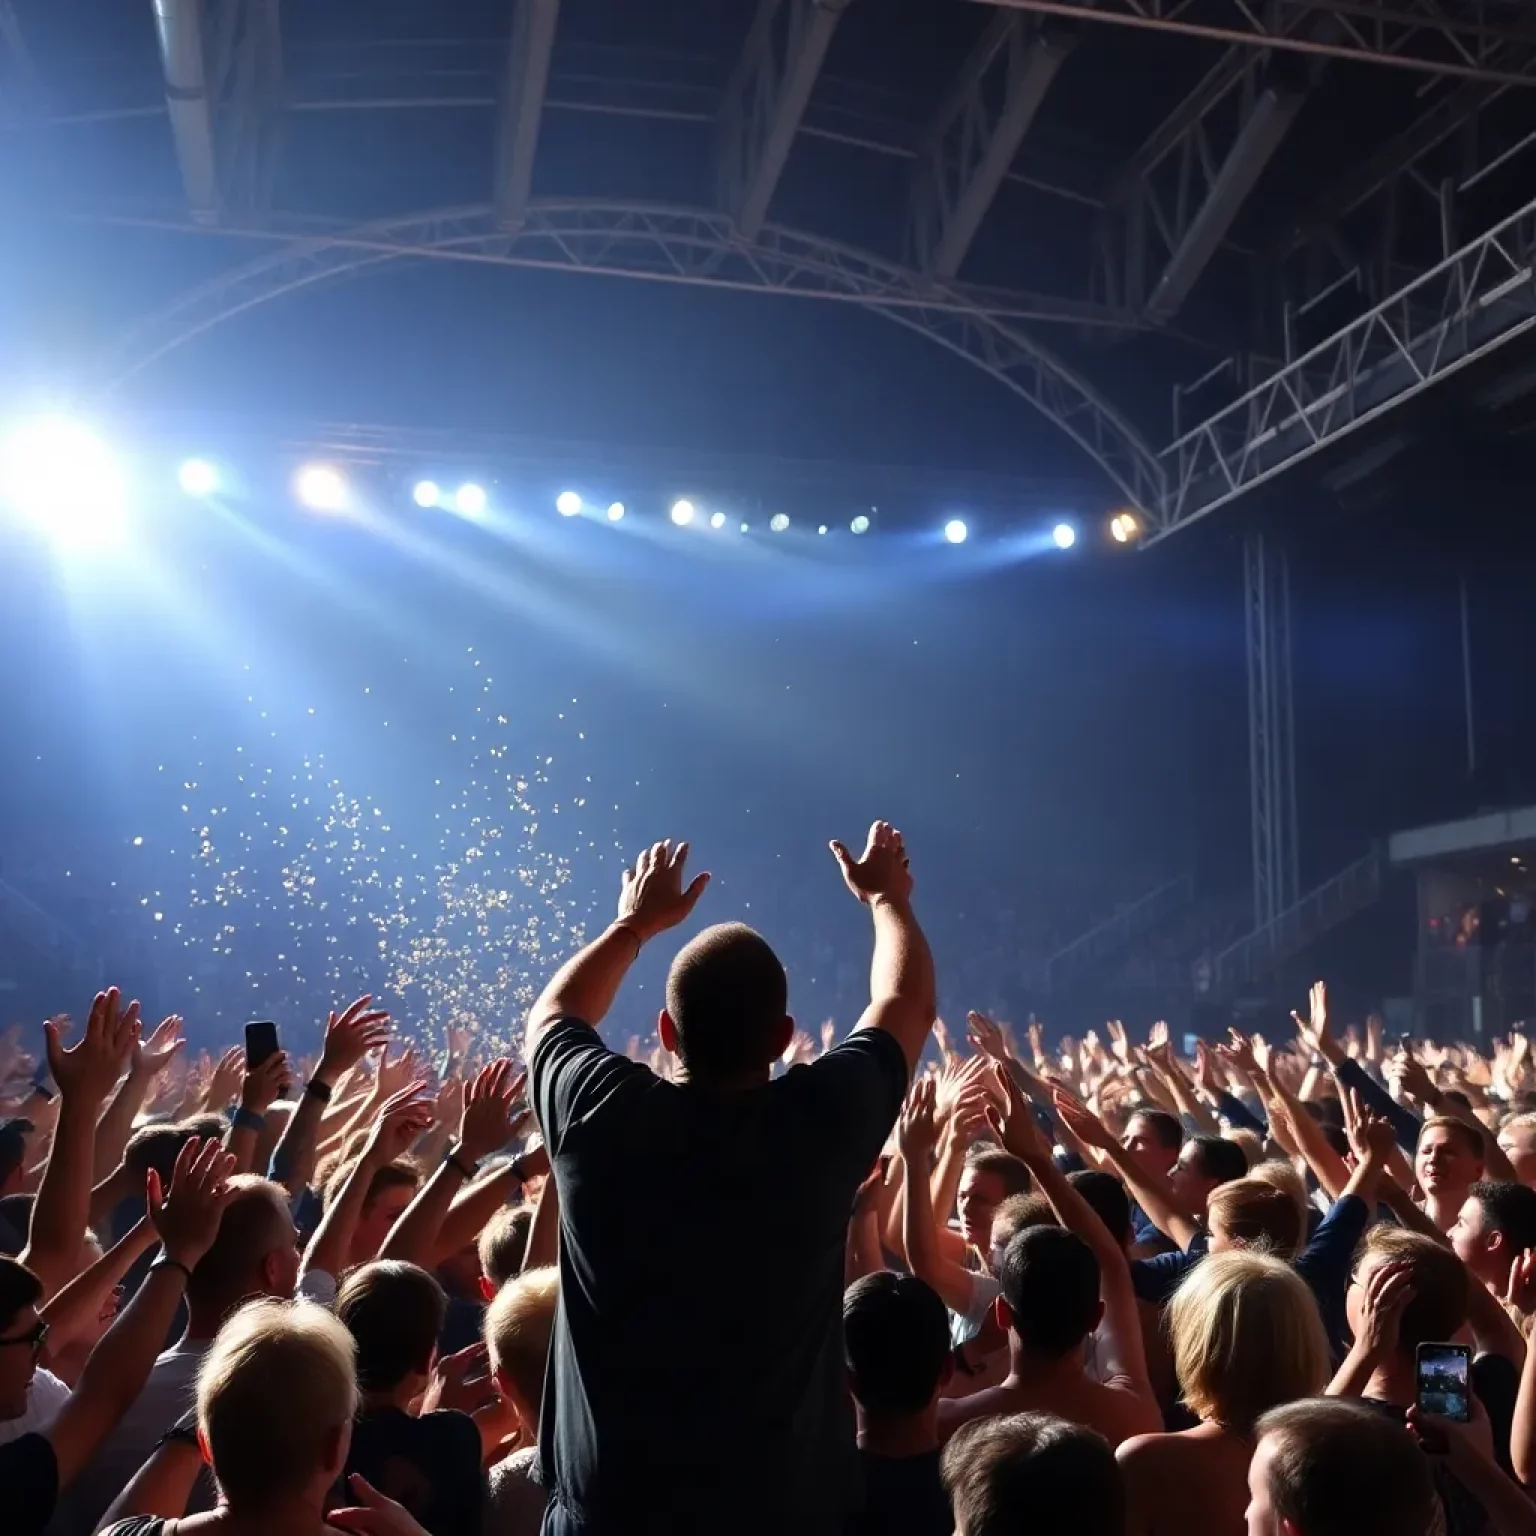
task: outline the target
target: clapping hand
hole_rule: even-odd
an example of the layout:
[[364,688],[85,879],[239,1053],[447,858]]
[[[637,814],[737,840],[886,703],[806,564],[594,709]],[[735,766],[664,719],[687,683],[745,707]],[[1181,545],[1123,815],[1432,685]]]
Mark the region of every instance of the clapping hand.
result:
[[152,1077],[168,1066],[185,1044],[182,1037],[183,1021],[180,1016],[172,1015],[163,1019],[146,1039],[141,1039],[134,1048],[132,1070],[140,1075],[140,1080]]
[[459,1150],[473,1164],[499,1151],[518,1134],[530,1117],[527,1111],[514,1115],[514,1106],[522,1098],[527,1074],[515,1073],[510,1059],[499,1058],[480,1070],[466,1088],[458,1138]]
[[689,846],[685,841],[674,846],[665,839],[640,854],[633,868],[624,870],[618,912],[619,920],[634,929],[642,942],[678,925],[690,916],[710,881],[709,873],[701,873],[684,889],[682,882]]
[[52,1018],[43,1025],[50,1069],[62,1097],[95,1106],[103,1102],[115,1087],[130,1054],[138,1040],[140,1027],[139,1004],[133,1001],[124,1009],[117,987],[97,995],[91,1009],[84,1034],[74,1047],[65,1050],[58,1021]]
[[913,881],[901,833],[886,822],[877,821],[871,827],[863,854],[855,859],[844,844],[835,840],[829,846],[852,895],[863,903],[871,904],[882,901],[904,902],[912,893]]
[[216,1138],[201,1140],[194,1137],[184,1143],[174,1165],[169,1192],[164,1192],[159,1172],[151,1168],[146,1175],[146,1200],[148,1217],[163,1245],[165,1256],[191,1271],[217,1238],[222,1212],[233,1197],[228,1181],[236,1166],[236,1158],[225,1152]]

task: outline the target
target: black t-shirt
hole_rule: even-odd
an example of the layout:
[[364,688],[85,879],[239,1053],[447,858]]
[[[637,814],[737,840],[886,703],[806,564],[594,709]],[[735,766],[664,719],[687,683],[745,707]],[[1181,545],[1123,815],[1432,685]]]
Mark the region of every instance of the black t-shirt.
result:
[[43,1531],[53,1515],[59,1492],[58,1463],[53,1444],[44,1434],[29,1433],[0,1446],[0,1510],[4,1511],[0,1527],[16,1536],[35,1536]]
[[929,1452],[908,1457],[883,1457],[862,1451],[860,1456],[864,1473],[865,1502],[863,1512],[848,1523],[847,1536],[951,1536],[954,1524],[950,1501],[940,1475],[940,1452],[937,1448]]
[[[481,1466],[481,1434],[475,1422],[465,1413],[446,1410],[413,1417],[398,1408],[364,1409],[355,1423],[345,1475],[361,1473],[375,1488],[404,1505],[431,1536],[480,1536],[485,1484]],[[350,1495],[342,1493],[339,1502],[351,1503]]]
[[909,1076],[901,1046],[885,1031],[862,1030],[812,1063],[751,1090],[722,1093],[664,1082],[641,1064],[610,1052],[585,1023],[562,1019],[540,1039],[531,1064],[532,1097],[560,1194],[560,1294],[540,1421],[543,1476],[552,1493],[546,1533],[667,1530],[669,1534],[837,1531],[860,1502],[859,1473],[841,1340],[844,1249],[851,1204],[899,1113]]

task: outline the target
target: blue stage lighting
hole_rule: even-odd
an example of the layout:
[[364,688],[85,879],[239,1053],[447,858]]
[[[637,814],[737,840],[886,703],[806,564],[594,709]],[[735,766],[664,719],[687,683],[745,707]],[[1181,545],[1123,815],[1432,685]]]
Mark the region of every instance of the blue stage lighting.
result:
[[487,494],[484,488],[474,483],[467,483],[460,486],[455,493],[454,500],[455,509],[462,515],[470,517],[479,517],[485,513],[487,506]]
[[615,501],[609,505],[606,516],[610,522],[619,522],[625,517],[626,508],[622,502]]
[[679,499],[673,503],[670,512],[670,517],[673,524],[680,527],[689,525],[694,520],[696,508],[688,499]]
[[963,544],[968,538],[968,527],[964,520],[957,518],[953,518],[944,525],[943,534],[947,542],[956,545]]
[[0,439],[0,501],[60,543],[81,546],[113,543],[122,532],[126,520],[127,480],[113,452],[87,426],[67,419],[48,417],[22,422]]
[[301,467],[294,480],[294,491],[301,504],[314,511],[337,511],[345,507],[348,497],[346,482],[340,472],[332,466],[324,464],[311,464]]
[[439,485],[429,480],[423,480],[416,483],[413,489],[413,500],[417,506],[425,509],[441,506],[442,494]]
[[181,465],[178,472],[178,481],[184,492],[192,497],[204,497],[212,494],[218,489],[219,477],[215,466],[205,460],[191,459]]
[[772,532],[779,533],[787,530],[790,525],[790,519],[788,515],[781,512],[773,515],[769,525]]
[[565,517],[574,517],[582,511],[582,499],[578,492],[567,490],[561,492],[556,499],[556,507],[559,514]]
[[859,514],[853,518],[850,524],[851,532],[856,535],[861,535],[867,533],[871,525],[871,520],[867,515]]
[[1058,549],[1065,550],[1070,548],[1075,544],[1077,536],[1076,529],[1072,524],[1064,522],[1056,525],[1052,533],[1053,541]]

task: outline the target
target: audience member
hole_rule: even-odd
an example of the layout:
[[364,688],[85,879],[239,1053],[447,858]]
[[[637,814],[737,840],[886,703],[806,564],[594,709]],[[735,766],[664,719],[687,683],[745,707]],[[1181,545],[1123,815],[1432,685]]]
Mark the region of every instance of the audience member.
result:
[[492,1380],[502,1401],[511,1409],[515,1447],[490,1466],[485,1536],[538,1536],[548,1501],[538,1457],[540,1409],[559,1294],[559,1271],[553,1266],[529,1270],[504,1280],[486,1311],[484,1329]]

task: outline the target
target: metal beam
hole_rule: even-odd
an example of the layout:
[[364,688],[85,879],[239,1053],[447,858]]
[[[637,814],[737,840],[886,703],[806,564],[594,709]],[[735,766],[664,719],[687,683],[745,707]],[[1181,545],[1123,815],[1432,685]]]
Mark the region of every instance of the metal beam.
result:
[[765,223],[770,204],[834,32],[849,0],[761,0],[722,104],[718,166],[721,203],[744,239],[754,240]]
[[511,35],[498,112],[493,198],[501,226],[514,228],[524,216],[532,190],[532,177],[559,11],[559,0],[515,0]]
[[1005,179],[1042,101],[1076,40],[1065,32],[1052,37],[1027,24],[1019,15],[1000,13],[989,25],[922,140],[913,180],[912,225],[919,268],[929,275],[947,279],[956,276],[987,211]]
[[217,158],[214,139],[214,108],[209,89],[203,0],[153,0],[169,117],[178,165],[191,214],[198,222],[213,223],[218,219],[221,201]]

